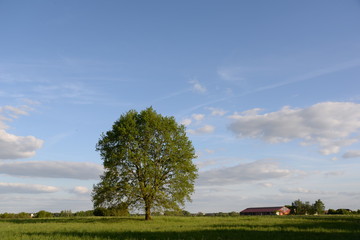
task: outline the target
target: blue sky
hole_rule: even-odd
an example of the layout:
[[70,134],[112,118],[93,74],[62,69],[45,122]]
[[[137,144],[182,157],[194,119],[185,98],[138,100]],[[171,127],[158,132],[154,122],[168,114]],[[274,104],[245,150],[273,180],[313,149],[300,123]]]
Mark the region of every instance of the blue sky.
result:
[[327,208],[344,208],[359,209],[360,129],[360,2],[348,0],[300,1],[45,1],[14,1],[0,0],[0,212],[82,210],[92,209],[90,193],[102,172],[102,163],[95,146],[102,132],[109,130],[116,119],[131,109],[141,110],[152,105],[159,114],[174,116],[179,123],[186,125],[188,134],[196,149],[198,157],[195,161],[200,173],[192,203],[187,203],[185,209],[192,212],[220,212],[239,211],[247,207],[268,206],[288,204],[297,199],[313,202],[322,199]]

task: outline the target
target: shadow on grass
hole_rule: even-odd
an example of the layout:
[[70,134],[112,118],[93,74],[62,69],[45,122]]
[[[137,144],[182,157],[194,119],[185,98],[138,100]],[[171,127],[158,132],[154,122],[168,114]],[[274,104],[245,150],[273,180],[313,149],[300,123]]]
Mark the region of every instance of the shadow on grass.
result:
[[[302,240],[306,239],[317,240],[326,240],[330,239],[343,240],[351,240],[360,239],[360,233],[337,233],[301,232],[279,231],[267,231],[245,230],[202,230],[200,231],[173,232],[136,232],[138,231],[130,232],[105,232],[107,231],[89,232],[63,231],[58,232],[34,234],[37,237],[42,237],[46,239],[73,239],[71,238],[80,239],[115,240],[122,239],[133,240],[137,239],[146,240],[166,240],[170,239],[179,240],[237,240],[260,240],[264,239],[269,240],[269,239],[284,240]],[[27,234],[22,237],[35,237],[31,234]]]

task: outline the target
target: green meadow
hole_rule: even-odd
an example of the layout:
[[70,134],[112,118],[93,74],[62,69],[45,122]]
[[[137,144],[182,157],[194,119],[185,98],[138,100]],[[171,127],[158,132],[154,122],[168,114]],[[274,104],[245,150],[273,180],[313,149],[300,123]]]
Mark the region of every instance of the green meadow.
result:
[[38,219],[0,219],[0,240],[7,240],[91,240],[105,240],[126,239],[130,240],[165,239],[193,239],[203,240],[210,239],[214,240],[237,239],[253,239],[257,240],[266,239],[302,240],[307,239],[315,240],[320,239],[334,239],[338,240],[345,239],[349,239],[353,240],[360,239],[360,216],[245,216],[240,216],[236,217],[155,217],[150,221],[143,220],[143,217],[118,217],[60,218]]

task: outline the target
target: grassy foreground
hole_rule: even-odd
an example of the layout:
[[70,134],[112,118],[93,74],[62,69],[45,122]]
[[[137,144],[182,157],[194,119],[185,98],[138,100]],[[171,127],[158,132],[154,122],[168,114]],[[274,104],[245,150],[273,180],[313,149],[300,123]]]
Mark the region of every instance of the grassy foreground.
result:
[[308,239],[314,240],[321,239],[352,239],[350,240],[360,239],[360,216],[272,216],[250,217],[241,216],[237,217],[156,217],[151,221],[145,221],[141,218],[134,217],[126,218],[64,218],[42,219],[4,219],[0,220],[0,240],[7,240],[91,240],[95,239],[100,240],[129,239],[127,240],[144,239],[167,239],[202,240],[211,239],[215,240],[236,239],[244,240],[253,239],[259,240],[264,239],[268,240],[275,239],[293,240]]

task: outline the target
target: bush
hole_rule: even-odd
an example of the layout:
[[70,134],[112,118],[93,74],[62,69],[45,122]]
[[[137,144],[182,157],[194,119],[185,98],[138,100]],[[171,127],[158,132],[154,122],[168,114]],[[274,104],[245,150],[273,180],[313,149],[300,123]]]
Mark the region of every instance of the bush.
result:
[[31,214],[23,212],[17,214],[11,213],[6,213],[0,214],[0,218],[9,219],[27,218],[31,218]]
[[62,210],[59,215],[61,217],[72,217],[73,215],[71,210]]
[[108,208],[100,207],[95,208],[93,212],[94,216],[129,216],[129,212],[127,208],[124,206],[120,205],[120,206]]
[[94,212],[93,210],[89,210],[87,211],[80,211],[75,213],[74,215],[77,217],[81,217],[94,216]]
[[94,216],[108,216],[108,210],[106,208],[100,207],[96,207],[98,208],[95,208],[93,212]]
[[23,212],[16,214],[16,218],[31,218],[31,214]]
[[36,213],[35,217],[38,218],[48,218],[53,217],[53,214],[51,212],[47,212],[47,211],[42,210],[40,211],[37,213]]

